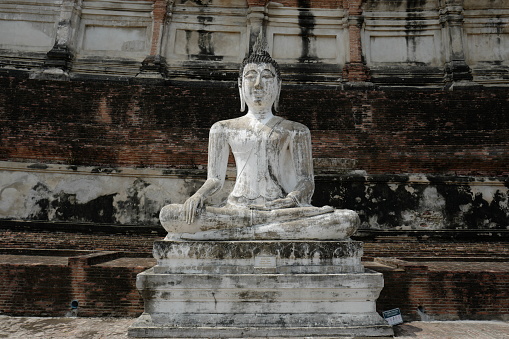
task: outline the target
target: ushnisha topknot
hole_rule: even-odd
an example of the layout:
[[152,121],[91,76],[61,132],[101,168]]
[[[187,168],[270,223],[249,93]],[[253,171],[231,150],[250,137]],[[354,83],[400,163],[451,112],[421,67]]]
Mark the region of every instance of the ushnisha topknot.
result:
[[254,63],[255,64],[265,63],[270,64],[274,67],[278,79],[280,80],[281,76],[280,69],[278,64],[270,55],[267,50],[267,42],[261,30],[254,45],[252,53],[248,57],[244,58],[240,66],[239,74],[239,78],[242,78],[244,67],[248,64]]

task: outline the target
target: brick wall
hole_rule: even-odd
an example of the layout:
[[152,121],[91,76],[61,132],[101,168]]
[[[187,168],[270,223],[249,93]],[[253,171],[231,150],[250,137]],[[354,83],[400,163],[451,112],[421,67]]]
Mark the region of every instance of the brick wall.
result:
[[[400,229],[506,229],[508,213],[507,200],[509,157],[509,89],[493,89],[452,91],[432,90],[374,90],[359,89],[341,90],[329,87],[290,86],[282,88],[282,115],[311,127],[314,158],[344,158],[357,160],[355,169],[366,171],[367,175],[317,175],[313,205],[328,205],[359,211],[363,228]],[[94,174],[95,166],[110,168],[157,168],[163,172],[168,168],[179,169],[175,175],[183,184],[173,190],[182,195],[171,197],[171,202],[181,202],[195,191],[201,182],[184,173],[193,168],[204,172],[207,160],[208,131],[213,122],[239,116],[238,91],[232,83],[192,82],[170,83],[163,85],[134,84],[127,82],[48,81],[3,77],[0,82],[0,161],[15,162],[46,163],[51,165],[27,165],[29,171],[51,172],[54,164],[61,164],[71,179],[83,167],[90,166],[89,179],[106,179]],[[145,186],[142,173],[132,175],[141,178],[140,185],[131,185],[127,193],[116,190],[102,191],[94,200],[82,202],[75,199],[76,192],[55,184],[51,176],[45,181],[39,176],[34,184],[18,194],[20,201],[28,201],[41,210],[6,213],[6,209],[27,204],[0,205],[0,218],[103,223],[158,224],[157,213],[170,197],[160,194],[161,200],[145,206],[130,196],[141,197]],[[4,198],[25,184],[20,173],[5,172],[0,195]],[[150,189],[161,189],[155,183]]]
[[71,249],[75,251],[114,251],[151,254],[154,241],[163,239],[166,233],[161,226],[162,234],[138,234],[126,235],[113,233],[109,234],[98,232],[88,234],[79,232],[78,233],[71,231],[64,232],[54,231],[44,231],[40,232],[30,231],[0,229],[2,236],[0,239],[0,248],[7,249],[13,253],[16,249],[25,250],[29,249],[36,250],[50,249],[55,250],[62,250]]
[[[154,241],[162,240],[166,234],[162,227],[158,228],[159,234],[154,230],[130,234],[126,232],[101,232],[98,227],[89,231],[67,227],[67,231],[49,230],[37,230],[23,229],[20,224],[16,229],[4,226],[0,221],[0,248],[7,249],[13,253],[18,249],[25,251],[29,249],[41,251],[45,249],[58,250],[89,251],[103,251],[128,252],[147,255],[151,254]],[[368,261],[373,261],[375,257],[488,257],[500,255],[509,257],[509,249],[507,235],[500,237],[498,241],[488,237],[481,238],[480,234],[474,234],[467,240],[453,240],[444,236],[429,236],[434,232],[430,232],[422,237],[412,236],[395,236],[355,237],[356,240],[364,241],[364,253],[363,258]]]
[[63,316],[69,307],[71,301],[70,286],[71,273],[69,267],[65,267],[58,265],[32,265],[4,263],[0,265],[0,312],[4,314],[17,315],[33,315],[44,316],[59,315]]
[[[139,85],[117,82],[52,82],[2,77],[0,81],[0,160],[40,162],[85,165],[147,167],[177,167],[190,168],[206,164],[208,131],[215,121],[240,116],[237,89],[229,83],[214,87],[192,83],[159,86]],[[371,174],[384,173],[435,173],[451,175],[507,175],[509,166],[509,104],[509,89],[486,89],[475,91],[407,90],[354,90],[342,91],[330,88],[288,87],[282,91],[282,116],[306,124],[312,131],[314,157],[321,158],[333,157],[358,159],[357,167]]]
[[[67,258],[68,264],[62,264],[58,257],[62,253],[47,251],[40,256],[29,259],[23,258],[26,262],[0,264],[0,313],[4,314],[26,316],[65,316],[70,314],[72,301],[78,301],[77,315],[82,316],[138,316],[143,310],[143,302],[136,288],[136,275],[154,265],[144,265],[143,259],[137,258],[132,265],[124,265],[120,267],[101,265],[101,261],[110,261],[125,255],[118,252],[94,252],[87,254],[77,255]],[[18,250],[21,255],[26,252]],[[37,254],[32,251],[32,255]]]
[[[467,319],[486,320],[509,320],[509,279],[508,264],[494,261],[470,261],[458,259],[437,265],[433,258],[424,262],[415,262],[403,260],[382,258],[376,261],[387,263],[395,268],[380,268],[384,276],[384,288],[377,303],[377,308],[380,312],[394,308],[400,308],[405,321],[414,320],[463,320]],[[504,266],[497,270],[497,266]]]
[[[79,301],[78,316],[138,316],[143,310],[143,302],[135,286],[136,275],[153,265],[156,260],[149,258],[153,241],[162,239],[158,235],[88,234],[69,232],[33,232],[10,231],[0,239],[1,255],[4,261],[0,266],[0,312],[9,315],[64,316],[70,311],[71,300]],[[366,266],[383,273],[385,284],[377,303],[378,312],[397,307],[401,309],[405,321],[421,319],[417,311],[419,307],[432,319],[440,320],[451,319],[509,319],[509,265],[507,261],[509,251],[508,242],[465,242],[419,241],[410,237],[399,237],[392,239],[375,239],[364,243]],[[5,259],[5,253],[12,253],[11,259]],[[32,255],[32,260],[20,257]],[[15,254],[22,259],[13,260]]]

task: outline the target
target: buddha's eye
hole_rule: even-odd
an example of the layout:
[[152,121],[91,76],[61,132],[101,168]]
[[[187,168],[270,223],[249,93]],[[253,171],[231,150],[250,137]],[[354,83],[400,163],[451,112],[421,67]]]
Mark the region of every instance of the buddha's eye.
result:
[[244,78],[250,81],[252,81],[256,80],[257,76],[258,75],[256,71],[249,71],[244,74]]
[[274,78],[274,74],[270,71],[268,70],[264,70],[262,73],[262,77],[265,79],[270,79]]

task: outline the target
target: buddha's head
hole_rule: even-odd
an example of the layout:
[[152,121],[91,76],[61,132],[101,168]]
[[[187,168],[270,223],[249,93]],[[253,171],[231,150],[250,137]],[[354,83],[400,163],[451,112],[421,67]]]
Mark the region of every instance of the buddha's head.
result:
[[277,63],[264,48],[264,44],[260,42],[260,36],[251,54],[243,60],[240,68],[238,84],[241,102],[241,111],[245,110],[246,103],[250,109],[269,109],[273,106],[275,111],[278,111],[278,105],[281,86],[281,77],[279,67]]

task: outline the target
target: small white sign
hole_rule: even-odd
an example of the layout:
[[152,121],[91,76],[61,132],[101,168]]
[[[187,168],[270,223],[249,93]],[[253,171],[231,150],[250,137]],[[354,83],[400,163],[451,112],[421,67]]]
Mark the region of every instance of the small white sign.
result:
[[254,259],[254,264],[255,268],[275,268],[276,266],[276,257],[272,256],[256,256]]
[[399,308],[395,308],[387,311],[383,311],[383,316],[386,321],[391,325],[397,325],[403,323],[403,322],[400,310]]

